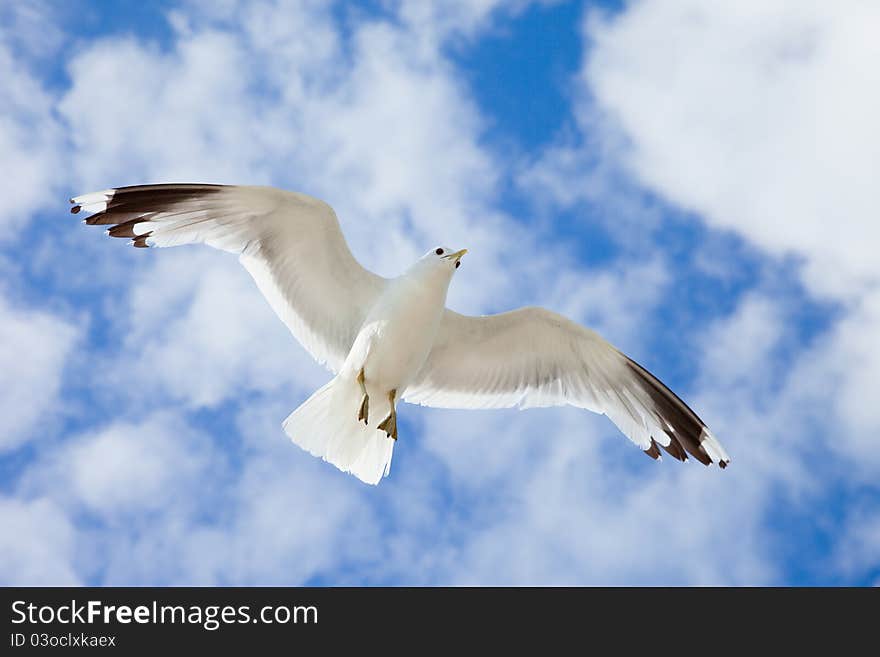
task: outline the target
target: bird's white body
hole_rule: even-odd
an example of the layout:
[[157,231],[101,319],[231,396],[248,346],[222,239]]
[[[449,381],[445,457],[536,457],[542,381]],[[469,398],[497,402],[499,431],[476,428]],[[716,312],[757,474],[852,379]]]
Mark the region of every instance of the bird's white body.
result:
[[368,314],[343,365],[340,375],[355,378],[363,368],[366,384],[372,400],[394,389],[401,395],[419,372],[429,354],[437,333],[444,310],[452,269],[441,264],[420,260],[403,275],[391,280]]
[[679,461],[691,455],[703,463],[726,467],[730,457],[698,416],[656,377],[590,330],[546,309],[529,307],[489,316],[469,317],[444,308],[448,286],[464,252],[439,247],[428,252],[402,275],[389,281],[362,268],[349,251],[332,207],[308,195],[266,187],[193,184],[134,185],[74,197],[72,213],[88,212],[87,224],[111,225],[110,236],[130,238],[136,247],[202,243],[237,254],[268,302],[302,345],[336,375],[285,419],[284,430],[297,445],[373,485],[389,472],[396,432],[396,400],[443,408],[493,408],[571,405],[606,414],[630,440],[655,459],[660,459],[660,446]]
[[[388,393],[392,390],[399,399],[422,369],[431,351],[444,313],[447,293],[455,264],[430,251],[399,277],[389,280],[369,310],[336,377],[291,414],[283,425],[292,440],[311,453],[329,461],[344,471],[350,472],[366,483],[376,484],[389,471],[395,440],[378,426],[392,411]],[[358,375],[362,372],[369,403],[369,418],[362,423],[352,411],[357,408],[362,395]]]

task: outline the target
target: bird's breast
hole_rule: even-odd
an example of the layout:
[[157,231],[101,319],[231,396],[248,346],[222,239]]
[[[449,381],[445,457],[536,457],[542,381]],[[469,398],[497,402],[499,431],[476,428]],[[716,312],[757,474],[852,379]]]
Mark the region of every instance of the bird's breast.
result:
[[381,296],[369,314],[357,337],[347,360],[350,369],[356,373],[363,366],[366,378],[375,384],[402,392],[406,385],[418,372],[428,355],[435,339],[445,304],[445,295],[432,294],[432,290],[410,285],[397,285]]

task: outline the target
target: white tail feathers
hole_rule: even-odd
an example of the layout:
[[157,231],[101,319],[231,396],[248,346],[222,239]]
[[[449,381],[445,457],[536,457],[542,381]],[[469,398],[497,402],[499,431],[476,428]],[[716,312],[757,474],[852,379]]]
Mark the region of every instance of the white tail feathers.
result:
[[355,381],[338,376],[317,391],[291,414],[283,423],[283,428],[292,441],[313,455],[328,461],[344,472],[349,472],[365,483],[376,485],[390,470],[394,441],[375,426],[386,416],[389,406],[375,408],[371,396],[371,409],[369,426],[356,419],[361,400],[361,393]]

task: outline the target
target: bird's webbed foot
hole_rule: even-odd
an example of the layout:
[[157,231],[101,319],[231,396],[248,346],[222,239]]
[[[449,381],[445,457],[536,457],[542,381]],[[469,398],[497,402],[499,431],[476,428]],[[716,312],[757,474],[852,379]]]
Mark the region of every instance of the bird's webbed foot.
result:
[[396,390],[391,390],[388,396],[391,410],[388,416],[379,424],[377,428],[382,431],[385,431],[386,436],[390,437],[396,441],[398,439],[397,420],[396,410],[395,406]]

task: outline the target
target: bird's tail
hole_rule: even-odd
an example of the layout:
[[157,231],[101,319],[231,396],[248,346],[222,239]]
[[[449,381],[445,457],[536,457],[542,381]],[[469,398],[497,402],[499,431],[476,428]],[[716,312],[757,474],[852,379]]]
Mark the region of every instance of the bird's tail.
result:
[[365,483],[375,485],[390,471],[394,441],[375,426],[386,416],[390,407],[387,403],[381,408],[373,406],[374,398],[370,398],[369,426],[358,420],[357,416],[362,397],[360,389],[356,381],[344,376],[337,376],[317,391],[287,417],[283,424],[283,428],[292,441],[313,455],[322,458],[345,472],[349,472]]

